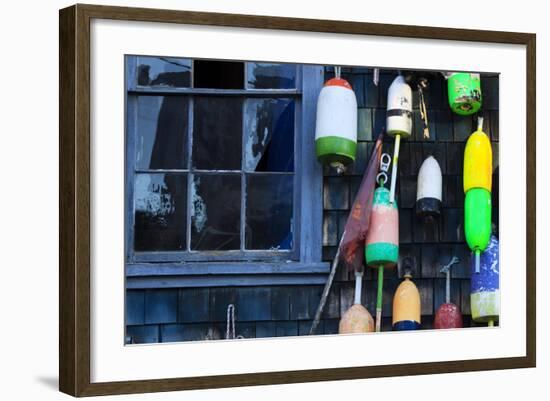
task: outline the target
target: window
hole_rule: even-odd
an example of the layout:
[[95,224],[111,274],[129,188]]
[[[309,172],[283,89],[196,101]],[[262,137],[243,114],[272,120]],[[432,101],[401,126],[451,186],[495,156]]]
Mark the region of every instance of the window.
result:
[[[160,57],[126,56],[127,87],[126,170],[126,244],[127,274],[139,276],[160,274],[167,271],[172,275],[212,272],[212,266],[219,266],[219,272],[305,272],[318,270],[321,263],[321,169],[315,160],[313,144],[316,100],[322,84],[323,67],[286,64],[200,60]],[[231,262],[226,269],[221,262]]]

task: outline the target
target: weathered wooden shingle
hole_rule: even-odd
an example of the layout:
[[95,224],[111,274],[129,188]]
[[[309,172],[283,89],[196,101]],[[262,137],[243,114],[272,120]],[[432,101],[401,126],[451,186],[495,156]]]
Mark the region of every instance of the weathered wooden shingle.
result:
[[437,141],[442,142],[446,142],[453,141],[453,137],[452,112],[450,109],[445,109],[441,110],[436,110],[434,117],[435,121],[432,120],[431,125],[436,125]]
[[399,209],[399,243],[404,244],[411,243],[413,239],[413,213],[412,209]]
[[325,211],[323,219],[323,246],[333,246],[338,245],[338,219],[337,221],[338,216],[337,212],[333,211]]
[[453,208],[444,209],[442,217],[442,229],[441,240],[447,242],[464,242],[464,228],[463,224],[464,220],[464,214],[463,209]]
[[177,320],[178,296],[178,291],[170,289],[168,290],[162,289],[145,290],[145,324],[162,323],[175,323]]
[[298,335],[298,322],[292,320],[290,321],[286,320],[284,321],[273,321],[257,322],[255,329],[256,334],[256,338],[274,337],[287,336],[294,336]]
[[454,140],[458,142],[462,141],[466,141],[471,134],[475,130],[473,129],[477,126],[477,122],[474,126],[474,121],[472,116],[463,116],[453,113],[453,124]]
[[482,101],[482,106],[483,110],[498,110],[499,106],[499,98],[498,77],[482,77],[481,81]]
[[463,172],[464,145],[465,144],[451,143],[447,143],[446,146],[447,166],[446,170],[447,174],[458,175],[462,176]]
[[159,325],[147,325],[131,326],[131,325],[126,327],[126,334],[127,342],[132,344],[155,343],[160,342],[159,331]]
[[192,322],[196,323],[209,321],[210,315],[210,309],[209,288],[187,288],[179,290],[178,322]]
[[449,262],[453,255],[452,245],[447,244],[431,244],[422,246],[422,278],[430,278],[445,277],[440,272],[441,268]]
[[210,320],[216,322],[225,322],[227,318],[227,309],[229,304],[236,304],[237,298],[237,292],[236,288],[232,287],[225,288],[210,288]]
[[363,141],[372,141],[372,108],[358,108],[358,140]]
[[350,188],[348,177],[329,177],[325,178],[324,189],[324,208],[330,210],[344,210],[349,209],[350,205],[349,197]]
[[290,291],[288,286],[278,286],[276,287],[272,287],[271,292],[271,318],[274,320],[288,320],[290,311]]
[[145,323],[145,290],[127,290],[126,292],[125,315],[126,325],[141,325]]
[[236,317],[239,322],[252,321],[271,320],[271,287],[244,287],[239,289],[237,293],[236,312]]
[[413,218],[413,232],[414,242],[419,243],[430,243],[439,242],[440,238],[440,233],[441,229],[440,220],[436,218],[428,216],[429,217],[420,217],[415,214]]

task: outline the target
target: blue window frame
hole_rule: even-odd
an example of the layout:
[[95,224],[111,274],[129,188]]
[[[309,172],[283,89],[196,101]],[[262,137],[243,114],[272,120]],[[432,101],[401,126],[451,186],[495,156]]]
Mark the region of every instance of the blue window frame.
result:
[[[200,69],[208,61],[173,58],[126,56],[126,190],[125,231],[127,288],[188,286],[272,283],[315,283],[323,280],[317,275],[328,272],[328,265],[321,262],[322,170],[315,157],[313,132],[317,97],[323,82],[323,66],[242,62],[242,85],[235,87],[223,82],[224,89],[208,87]],[[221,62],[214,67],[228,68],[228,75],[235,74],[235,64]],[[261,135],[267,129],[270,140],[268,153]],[[267,225],[265,219],[276,210],[276,219]]]

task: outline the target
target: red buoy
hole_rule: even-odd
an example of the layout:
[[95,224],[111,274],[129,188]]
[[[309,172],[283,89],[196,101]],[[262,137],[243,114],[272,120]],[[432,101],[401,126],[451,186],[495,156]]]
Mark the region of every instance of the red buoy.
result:
[[436,313],[434,321],[434,328],[437,329],[463,328],[462,314],[458,306],[450,302],[450,268],[460,260],[456,257],[453,257],[449,263],[441,269],[441,272],[446,274],[446,302],[440,306]]

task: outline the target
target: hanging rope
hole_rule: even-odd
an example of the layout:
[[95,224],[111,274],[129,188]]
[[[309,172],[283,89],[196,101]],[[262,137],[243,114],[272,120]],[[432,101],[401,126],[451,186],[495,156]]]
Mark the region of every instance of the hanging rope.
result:
[[424,139],[429,139],[430,135],[428,125],[428,115],[425,102],[423,90],[427,87],[427,82],[425,79],[421,79],[418,85],[419,98],[420,106],[420,110],[421,118],[423,122],[423,135]]
[[233,304],[229,304],[227,308],[226,332],[226,334],[225,338],[228,339],[235,339],[236,337],[235,326],[235,307]]

